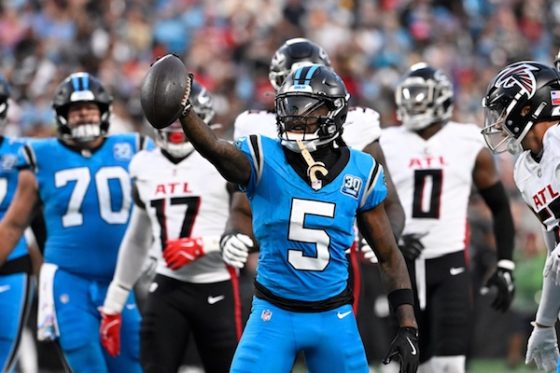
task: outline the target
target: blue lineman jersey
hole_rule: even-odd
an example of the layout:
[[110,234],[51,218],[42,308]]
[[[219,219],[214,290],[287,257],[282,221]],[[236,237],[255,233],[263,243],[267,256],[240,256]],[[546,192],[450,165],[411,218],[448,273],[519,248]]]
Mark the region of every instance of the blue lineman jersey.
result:
[[347,288],[348,264],[345,252],[354,242],[354,223],[357,214],[375,207],[385,199],[387,192],[382,167],[370,155],[351,149],[348,163],[335,179],[317,191],[313,190],[288,164],[278,140],[257,136],[238,140],[237,146],[250,160],[252,171],[248,185],[244,188],[251,203],[254,233],[261,246],[256,280],[275,295],[283,298],[310,302],[324,300],[338,295]]
[[[17,188],[18,176],[18,168],[23,165],[18,156],[23,146],[23,142],[6,137],[0,137],[0,219],[4,217],[14,197],[15,192]],[[8,261],[18,258],[28,253],[27,247],[24,238],[22,238],[7,258]]]
[[60,268],[72,273],[94,279],[110,281],[113,275],[119,246],[127,226],[131,209],[131,183],[128,171],[128,165],[133,156],[146,145],[149,148],[154,146],[151,140],[144,144],[144,138],[137,134],[119,134],[107,136],[103,144],[92,152],[74,150],[55,138],[33,141],[28,144],[24,156],[35,172],[47,230],[47,240],[45,244],[45,262],[55,264]]

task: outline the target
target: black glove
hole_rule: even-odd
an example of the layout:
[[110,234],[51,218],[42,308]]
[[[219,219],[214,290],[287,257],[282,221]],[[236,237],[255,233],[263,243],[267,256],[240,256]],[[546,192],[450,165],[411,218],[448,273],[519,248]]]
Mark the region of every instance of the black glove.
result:
[[408,234],[401,235],[398,246],[402,253],[405,258],[412,261],[416,259],[420,254],[425,247],[419,239],[423,237],[427,234],[425,233],[421,234],[417,233],[412,233]]
[[383,360],[383,364],[389,364],[393,359],[398,358],[400,361],[400,368],[399,373],[413,373],[417,372],[419,361],[418,332],[416,328],[408,327],[400,327],[391,343],[389,350]]
[[503,312],[507,311],[514,297],[515,289],[514,281],[512,272],[514,268],[514,263],[509,260],[499,260],[496,270],[488,280],[485,285],[486,291],[491,287],[495,287],[497,291],[496,296],[491,305],[494,309]]

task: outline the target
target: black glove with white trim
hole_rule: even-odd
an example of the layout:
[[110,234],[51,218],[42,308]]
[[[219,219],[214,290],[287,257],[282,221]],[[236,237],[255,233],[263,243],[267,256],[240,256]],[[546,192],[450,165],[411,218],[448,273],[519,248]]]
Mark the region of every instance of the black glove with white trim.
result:
[[495,309],[502,312],[507,311],[511,304],[515,293],[515,288],[513,276],[513,271],[516,265],[510,260],[499,260],[497,264],[496,270],[486,283],[482,293],[486,293],[490,287],[495,287],[497,291],[495,298],[491,305]]
[[400,368],[399,373],[413,373],[417,372],[419,361],[418,332],[416,328],[408,327],[400,327],[396,335],[392,341],[388,352],[382,362],[387,365],[394,359],[398,359],[400,362]]

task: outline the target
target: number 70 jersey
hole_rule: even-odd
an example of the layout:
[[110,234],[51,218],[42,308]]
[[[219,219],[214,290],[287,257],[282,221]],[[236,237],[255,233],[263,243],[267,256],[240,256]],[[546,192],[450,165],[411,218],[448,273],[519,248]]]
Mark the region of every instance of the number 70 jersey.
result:
[[[55,138],[30,141],[26,148],[25,157],[35,173],[47,231],[47,239],[45,245],[45,261],[56,265],[65,270],[90,278],[110,281],[113,275],[119,246],[129,221],[131,206],[131,183],[128,171],[128,166],[134,154],[145,145],[144,138],[136,134],[120,134],[108,136],[100,147],[91,152],[81,152],[74,150]],[[153,142],[148,139],[147,146],[153,147]]]
[[380,141],[393,182],[405,211],[406,221],[403,234],[411,233],[426,234],[422,239],[425,248],[421,254],[423,258],[429,259],[465,249],[467,232],[467,208],[473,180],[472,176],[477,156],[485,145],[479,127],[473,124],[465,124],[449,122],[437,133],[426,141],[416,133],[408,130],[404,126],[387,128],[382,131]]

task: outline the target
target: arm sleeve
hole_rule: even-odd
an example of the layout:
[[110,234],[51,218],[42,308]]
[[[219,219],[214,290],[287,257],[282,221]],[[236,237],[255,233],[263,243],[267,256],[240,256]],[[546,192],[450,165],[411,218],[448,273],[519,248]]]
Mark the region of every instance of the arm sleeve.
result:
[[142,269],[150,247],[151,227],[148,215],[144,210],[134,205],[132,212],[131,219],[122,242],[120,246],[115,273],[106,297],[103,308],[114,313],[120,313],[128,297],[128,293],[142,273]]
[[543,287],[541,297],[536,316],[536,323],[547,326],[554,326],[560,310],[560,286],[555,285],[555,280],[554,276],[546,276],[543,280]]
[[512,260],[514,243],[514,238],[515,232],[514,225],[508,198],[505,190],[501,182],[498,182],[490,187],[479,191],[485,202],[492,212],[493,220],[493,229],[496,241],[498,260]]

